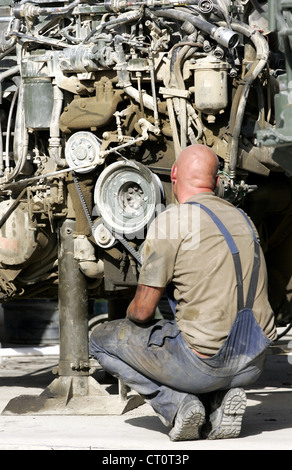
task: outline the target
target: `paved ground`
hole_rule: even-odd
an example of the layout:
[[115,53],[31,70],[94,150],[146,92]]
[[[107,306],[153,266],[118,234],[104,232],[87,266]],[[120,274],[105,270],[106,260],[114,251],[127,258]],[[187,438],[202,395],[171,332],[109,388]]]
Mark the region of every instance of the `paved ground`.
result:
[[[292,449],[292,356],[269,354],[265,371],[260,380],[252,388],[247,390],[248,404],[240,437],[234,439],[211,441],[204,440],[173,443],[168,439],[168,431],[148,405],[144,404],[133,410],[121,415],[48,415],[30,415],[0,414],[0,450],[49,450],[100,450],[102,455],[109,455],[107,451],[124,451],[145,450],[148,455],[164,453],[168,455],[179,451],[191,456],[193,450],[239,450],[244,449],[269,450]],[[24,395],[39,397],[40,393],[53,381],[52,368],[59,361],[57,356],[44,357],[0,357],[0,413],[12,399]],[[292,349],[292,336],[288,335],[278,344],[285,349]],[[111,393],[117,391],[114,384],[107,383],[103,386]],[[150,456],[148,464],[157,463]],[[119,400],[117,395],[114,400]]]

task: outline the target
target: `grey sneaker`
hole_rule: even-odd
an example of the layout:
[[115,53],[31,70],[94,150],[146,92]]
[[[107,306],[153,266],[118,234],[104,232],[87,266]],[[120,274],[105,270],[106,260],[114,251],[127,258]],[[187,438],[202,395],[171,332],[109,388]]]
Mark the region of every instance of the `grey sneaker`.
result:
[[189,395],[185,397],[185,398],[179,408],[174,422],[174,426],[171,430],[169,434],[170,440],[174,441],[189,440],[199,439],[200,435],[200,431],[205,419],[205,410],[203,405],[197,397],[193,395]]
[[212,396],[210,405],[211,407],[209,420],[203,431],[204,437],[209,440],[220,439],[235,438],[240,434],[241,430],[242,419],[246,408],[246,396],[245,391],[241,388],[235,388],[228,391],[216,392]]

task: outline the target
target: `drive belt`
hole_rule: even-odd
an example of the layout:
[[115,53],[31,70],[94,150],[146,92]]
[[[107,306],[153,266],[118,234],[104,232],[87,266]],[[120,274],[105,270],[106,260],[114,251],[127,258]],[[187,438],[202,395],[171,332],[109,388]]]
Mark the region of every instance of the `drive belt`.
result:
[[[93,237],[94,235],[94,225],[92,221],[90,213],[87,206],[81,189],[75,172],[72,169],[72,175],[75,186],[82,205],[85,214],[91,230]],[[116,240],[120,242],[124,247],[133,257],[138,263],[140,265],[142,265],[142,260],[139,252],[135,250],[131,244],[124,238],[119,234],[115,233],[113,234],[109,227],[107,227],[111,232],[116,239]]]

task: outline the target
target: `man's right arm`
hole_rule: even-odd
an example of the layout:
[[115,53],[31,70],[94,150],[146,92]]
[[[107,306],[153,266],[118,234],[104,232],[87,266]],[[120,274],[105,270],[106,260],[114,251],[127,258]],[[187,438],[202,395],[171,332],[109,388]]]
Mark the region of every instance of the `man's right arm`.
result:
[[164,291],[164,287],[154,287],[138,284],[135,296],[129,305],[127,311],[127,317],[131,320],[138,323],[144,323],[148,322],[152,320],[154,316],[156,308]]

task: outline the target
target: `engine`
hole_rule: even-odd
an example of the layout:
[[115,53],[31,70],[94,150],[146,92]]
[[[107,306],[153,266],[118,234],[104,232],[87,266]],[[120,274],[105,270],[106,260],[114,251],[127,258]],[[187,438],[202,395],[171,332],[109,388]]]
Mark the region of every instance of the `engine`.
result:
[[269,271],[271,302],[279,322],[286,324],[291,318],[289,297],[292,267],[291,180],[285,169],[273,158],[274,146],[260,145],[256,133],[275,128],[274,99],[281,89],[281,77],[285,72],[285,56],[281,41],[276,32],[268,30],[268,2],[257,0],[153,0],[60,1],[42,0],[37,2],[2,0],[0,11],[0,300],[56,297],[58,288],[58,231],[63,219],[75,219],[74,254],[88,283],[89,295],[93,298],[131,292],[137,282],[143,241],[149,224],[159,211],[173,202],[170,181],[170,170],[180,150],[190,144],[203,143],[214,149],[220,160],[220,180],[218,195],[242,207],[252,218],[260,233]]

